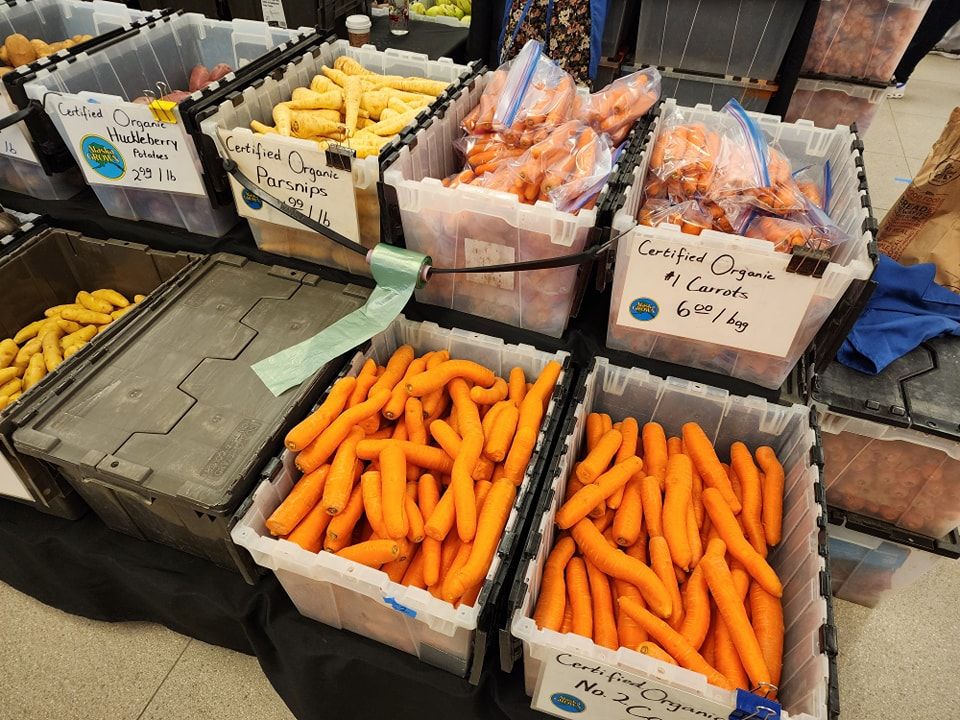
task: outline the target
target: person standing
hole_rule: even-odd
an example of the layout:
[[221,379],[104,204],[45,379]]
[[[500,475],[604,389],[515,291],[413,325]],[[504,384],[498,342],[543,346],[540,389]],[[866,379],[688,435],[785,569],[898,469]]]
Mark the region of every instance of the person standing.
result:
[[944,37],[960,19],[960,0],[932,0],[930,5],[907,48],[894,73],[895,85],[888,90],[887,97],[893,99],[904,97],[907,82],[918,64]]

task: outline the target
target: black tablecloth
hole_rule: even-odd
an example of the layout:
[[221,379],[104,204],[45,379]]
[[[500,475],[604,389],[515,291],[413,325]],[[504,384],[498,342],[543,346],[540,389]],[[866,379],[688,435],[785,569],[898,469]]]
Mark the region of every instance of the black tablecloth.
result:
[[410,19],[408,26],[410,31],[405,35],[393,35],[389,29],[389,21],[387,17],[379,16],[372,18],[371,43],[380,49],[393,48],[426,54],[432,59],[447,57],[459,63],[464,63],[468,60],[466,53],[469,28],[465,25],[458,27],[432,22]]

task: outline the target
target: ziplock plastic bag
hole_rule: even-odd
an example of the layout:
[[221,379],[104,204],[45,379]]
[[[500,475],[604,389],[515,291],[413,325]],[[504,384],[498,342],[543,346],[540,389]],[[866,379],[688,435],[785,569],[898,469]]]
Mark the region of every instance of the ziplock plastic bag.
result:
[[814,165],[808,165],[793,172],[793,177],[801,193],[812,203],[825,212],[829,213],[832,190],[832,181],[830,161],[826,160],[822,166]]
[[792,176],[790,163],[780,151],[770,146],[762,131],[736,100],[730,100],[720,112],[733,120],[732,129],[723,136],[721,153],[709,192],[715,198],[741,196],[748,199],[757,208],[776,215],[783,215],[804,209],[803,196]]
[[461,121],[461,128],[469,134],[494,132],[494,114],[508,77],[510,64],[509,62],[494,72],[479,100],[478,105]]
[[666,120],[651,153],[648,180],[646,190],[650,197],[668,197],[680,201],[710,194],[723,145],[724,127],[707,127],[704,123],[685,123],[682,114],[676,113]]
[[468,167],[478,175],[495,170],[503,162],[520,156],[525,152],[525,148],[509,144],[498,132],[484,135],[469,135],[454,141],[454,147],[464,159]]
[[556,63],[543,54],[541,42],[530,40],[511,62],[508,75],[499,96],[493,122],[495,129],[511,128],[516,131],[543,126],[557,126],[571,118],[575,109],[576,89],[573,78]]
[[647,68],[618,79],[603,89],[593,94],[582,103],[578,116],[585,122],[589,124],[599,133],[609,134],[614,145],[619,145],[626,137],[635,122],[655,104],[660,95],[661,77],[657,69]]
[[848,240],[848,236],[839,229],[823,211],[807,199],[805,211],[792,213],[786,217],[778,217],[754,212],[742,234],[748,237],[765,240],[772,243],[777,252],[789,252],[793,247],[800,246],[818,250],[827,250],[835,248]]
[[675,204],[667,199],[650,198],[639,210],[638,220],[642,225],[655,226],[665,222],[679,226],[682,232],[693,235],[698,235],[705,229],[711,229],[713,225],[713,219],[710,213],[696,200],[685,201]]

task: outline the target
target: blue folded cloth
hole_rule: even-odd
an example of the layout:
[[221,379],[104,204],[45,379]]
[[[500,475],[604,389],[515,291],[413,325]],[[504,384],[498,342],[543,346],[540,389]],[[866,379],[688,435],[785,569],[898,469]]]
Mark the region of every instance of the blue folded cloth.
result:
[[878,285],[865,310],[858,320],[839,351],[837,358],[842,364],[866,374],[874,375],[880,373],[892,362],[913,350],[926,340],[945,334],[960,335],[960,296],[934,282],[936,269],[932,262],[906,267],[882,254],[873,277]]

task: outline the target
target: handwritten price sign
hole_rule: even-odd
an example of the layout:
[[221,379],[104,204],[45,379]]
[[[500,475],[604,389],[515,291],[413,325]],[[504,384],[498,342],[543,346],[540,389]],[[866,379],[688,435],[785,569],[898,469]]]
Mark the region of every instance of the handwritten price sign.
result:
[[592,720],[727,720],[733,708],[706,697],[702,697],[688,691],[678,689],[652,677],[623,671],[613,666],[581,658],[569,653],[558,653],[547,661],[532,702],[533,709],[561,717],[580,717]]
[[638,232],[620,242],[629,242],[625,283],[617,321],[622,326],[782,357],[786,356],[818,286],[819,280],[786,271],[790,256],[785,254],[711,248],[693,238],[686,240],[652,238]]

